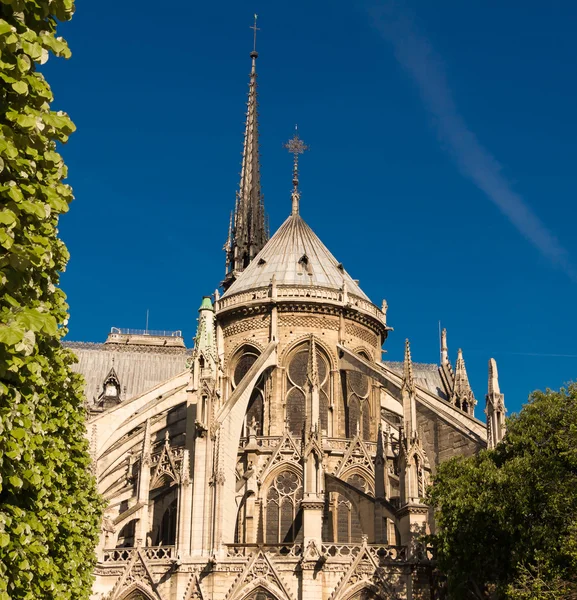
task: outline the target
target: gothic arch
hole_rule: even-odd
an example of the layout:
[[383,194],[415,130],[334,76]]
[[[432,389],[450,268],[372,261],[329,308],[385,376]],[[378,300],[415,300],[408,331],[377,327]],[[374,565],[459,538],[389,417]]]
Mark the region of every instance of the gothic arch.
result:
[[241,379],[236,372],[240,368],[240,364],[244,357],[254,357],[254,363],[261,354],[261,350],[252,344],[243,341],[235,350],[231,356],[227,366],[227,374],[233,389],[239,384]]
[[[363,493],[344,481],[330,474],[326,474],[325,478],[326,492],[337,492],[358,508],[361,522],[364,531],[368,533],[372,531],[374,526],[373,516],[376,500],[372,498],[367,494]],[[383,516],[385,516],[398,525],[398,519],[394,507],[388,502],[379,501],[383,509]],[[366,510],[361,510],[359,506],[362,502]]]
[[[236,348],[229,361],[226,370],[228,378],[228,389],[233,392],[250,369],[258,359],[262,353],[256,344],[244,340]],[[249,398],[246,411],[241,435],[245,437],[249,435],[249,426],[254,425],[255,434],[260,436],[264,434],[265,426],[265,385],[267,376],[264,372],[256,382]]]
[[386,600],[386,599],[379,587],[372,583],[367,581],[360,581],[350,587],[347,587],[343,594],[338,596],[333,600]]
[[281,463],[269,474],[265,483],[262,487],[260,495],[262,510],[262,527],[264,535],[264,542],[268,544],[279,544],[292,543],[302,538],[302,517],[301,504],[303,496],[303,479],[302,470],[296,468],[288,463]]
[[316,345],[316,337],[310,335],[290,345],[290,351],[283,353],[282,365],[284,369],[283,384],[284,388],[283,401],[285,408],[285,417],[288,428],[292,435],[301,435],[306,419],[308,389],[308,373],[310,354],[310,349],[314,339],[315,354],[317,358],[319,381],[319,413],[321,429],[329,433],[329,408],[331,401],[333,387],[332,383],[331,358],[323,346]]
[[266,475],[266,479],[262,482],[260,490],[261,495],[267,492],[270,486],[272,481],[283,471],[287,470],[292,472],[300,478],[302,479],[303,473],[301,465],[291,462],[283,460],[283,461],[274,466]]
[[[285,594],[275,586],[269,582],[263,579],[258,579],[242,590],[236,598],[240,600],[266,600],[288,600]],[[259,597],[259,593],[264,594]]]
[[372,363],[374,361],[373,357],[372,359],[373,353],[368,347],[364,346],[359,346],[353,350],[354,353],[358,355],[365,360]]
[[347,481],[353,476],[359,476],[363,478],[367,484],[369,493],[370,491],[374,497],[374,474],[362,465],[353,465],[342,472],[338,475],[343,481]]
[[227,356],[224,361],[224,369],[227,373],[232,361],[236,358],[236,356],[243,347],[249,348],[253,351],[259,355],[264,351],[264,347],[259,343],[254,340],[246,338],[239,341],[237,343],[229,352]]
[[[291,356],[298,347],[302,345],[306,345],[310,340],[310,333],[299,337],[284,348],[279,358],[279,365],[286,366]],[[317,349],[320,349],[329,363],[329,370],[332,371],[338,370],[338,360],[335,354],[331,350],[330,346],[323,340],[319,339],[315,334],[314,338]]]
[[116,598],[119,600],[158,600],[159,596],[152,591],[148,586],[142,583],[136,582],[129,586],[121,595]]

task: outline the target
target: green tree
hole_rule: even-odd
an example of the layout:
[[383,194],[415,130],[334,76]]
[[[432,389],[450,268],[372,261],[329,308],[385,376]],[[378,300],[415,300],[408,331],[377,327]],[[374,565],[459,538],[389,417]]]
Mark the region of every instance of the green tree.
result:
[[46,62],[50,54],[69,58],[67,43],[56,35],[57,22],[71,19],[74,8],[74,0],[0,0],[0,299],[0,599],[49,599],[88,598],[101,508],[90,463],[85,433],[82,380],[70,370],[75,358],[61,344],[68,318],[65,294],[57,287],[69,255],[58,235],[58,219],[73,198],[71,188],[62,182],[68,173],[56,145],[67,141],[75,126],[65,113],[51,111],[52,91],[37,66]]
[[438,531],[433,537],[440,571],[447,577],[447,589],[450,598],[512,598],[519,600],[534,598],[577,598],[577,383],[559,391],[535,392],[520,412],[508,420],[508,431],[504,441],[493,450],[483,451],[474,457],[453,459],[440,466],[428,494],[429,501],[435,509]]

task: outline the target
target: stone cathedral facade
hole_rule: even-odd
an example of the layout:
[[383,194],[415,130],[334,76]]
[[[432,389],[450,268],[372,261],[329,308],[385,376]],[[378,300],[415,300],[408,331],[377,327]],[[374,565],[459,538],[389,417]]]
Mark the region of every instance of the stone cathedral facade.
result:
[[226,276],[219,292],[202,299],[193,349],[187,349],[179,332],[141,332],[113,329],[104,344],[68,343],[79,359],[77,368],[87,379],[88,434],[99,488],[107,503],[97,555],[93,599],[108,600],[345,600],[433,598],[433,559],[421,538],[435,528],[432,515],[422,498],[437,464],[457,454],[469,455],[499,442],[504,432],[504,400],[499,388],[495,360],[489,361],[489,387],[486,399],[487,425],[475,417],[476,400],[470,387],[461,350],[452,364],[443,331],[440,365],[413,363],[408,340],[403,363],[382,361],[382,348],[389,333],[386,301],[375,305],[299,215],[298,155],[306,148],[297,135],[287,146],[295,158],[290,215],[269,240],[260,185],[256,69],[257,53],[253,50],[241,177],[226,247]]

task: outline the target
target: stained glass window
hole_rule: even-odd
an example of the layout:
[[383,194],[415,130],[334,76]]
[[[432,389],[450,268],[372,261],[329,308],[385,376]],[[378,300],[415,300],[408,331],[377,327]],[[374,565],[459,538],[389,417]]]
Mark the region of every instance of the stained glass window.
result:
[[[337,492],[330,492],[325,507],[323,517],[323,541],[341,543],[361,543],[363,532],[357,508],[354,504],[343,495]],[[355,474],[347,477],[347,482],[354,487],[363,492],[370,492],[367,481],[360,475]]]
[[[286,402],[289,431],[295,435],[301,435],[306,420],[306,399],[309,393],[308,380],[308,368],[310,349],[308,345],[295,352],[289,362],[287,373],[287,398]],[[328,412],[330,401],[330,379],[328,361],[317,349],[317,361],[319,381],[319,413],[321,430],[328,431]]]
[[299,540],[302,536],[302,525],[299,513],[302,496],[302,479],[292,471],[285,470],[276,476],[268,491],[266,501],[266,543],[271,544],[287,543]]
[[[359,433],[364,440],[372,440],[371,427],[370,393],[371,386],[369,377],[360,371],[351,371],[346,371],[347,421],[347,429],[346,433],[347,437],[353,437]],[[369,360],[366,355],[362,354],[362,358]]]
[[256,361],[258,357],[255,353],[246,352],[238,359],[234,368],[233,383],[235,387],[237,386],[252,366]]

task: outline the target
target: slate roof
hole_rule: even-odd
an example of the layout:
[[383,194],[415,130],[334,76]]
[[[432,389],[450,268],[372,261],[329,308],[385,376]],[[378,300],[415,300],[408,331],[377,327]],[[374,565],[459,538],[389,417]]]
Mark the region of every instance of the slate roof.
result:
[[313,231],[297,213],[288,218],[244,271],[240,273],[237,279],[222,297],[228,297],[236,293],[269,286],[273,274],[275,275],[277,285],[293,285],[330,288],[340,290],[345,282],[349,293],[370,301],[358,285],[344,269]]
[[[445,400],[448,399],[441,377],[438,366],[434,364],[420,363],[412,362],[413,374],[415,383],[435,395]],[[383,364],[391,370],[402,376],[403,374],[403,362],[389,361],[383,361]]]
[[85,393],[87,401],[91,404],[101,394],[104,380],[113,366],[120,383],[122,401],[128,400],[146,391],[185,370],[186,364],[190,351],[186,349],[168,349],[143,346],[121,347],[121,349],[112,344],[106,344],[75,342],[67,342],[63,344],[75,353],[79,362],[72,366],[73,370],[82,374],[86,380],[86,386]]

